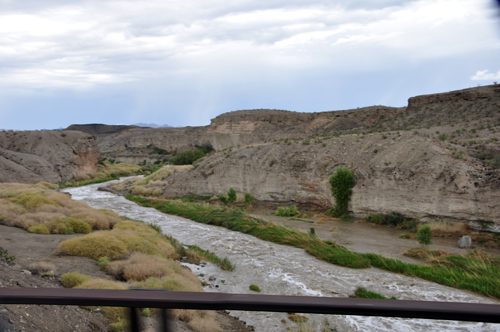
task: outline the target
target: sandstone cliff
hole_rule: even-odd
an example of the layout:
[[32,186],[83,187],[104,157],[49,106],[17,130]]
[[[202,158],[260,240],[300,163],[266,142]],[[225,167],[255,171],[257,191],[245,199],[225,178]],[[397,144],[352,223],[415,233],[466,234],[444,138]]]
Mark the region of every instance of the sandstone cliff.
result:
[[0,179],[5,182],[35,183],[41,181],[45,181],[53,183],[59,183],[67,181],[75,176],[79,176],[96,171],[99,154],[95,137],[78,131],[26,131],[22,132],[0,132]]

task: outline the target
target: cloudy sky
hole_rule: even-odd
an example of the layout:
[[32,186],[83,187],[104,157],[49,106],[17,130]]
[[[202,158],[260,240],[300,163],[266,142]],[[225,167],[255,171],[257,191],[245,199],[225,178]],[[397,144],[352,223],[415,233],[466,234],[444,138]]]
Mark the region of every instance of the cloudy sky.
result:
[[0,128],[13,129],[60,128],[76,123],[130,124],[140,122],[186,126],[206,125],[218,114],[241,109],[272,108],[304,112],[339,110],[372,105],[405,106],[410,96],[441,92],[500,82],[500,11],[493,0],[339,0],[335,1],[293,0],[151,0],[145,1],[123,0],[0,0]]

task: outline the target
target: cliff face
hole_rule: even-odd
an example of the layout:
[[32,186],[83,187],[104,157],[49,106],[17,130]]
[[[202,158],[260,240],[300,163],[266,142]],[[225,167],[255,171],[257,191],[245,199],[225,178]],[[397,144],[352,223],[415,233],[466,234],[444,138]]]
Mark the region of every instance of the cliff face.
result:
[[0,178],[5,182],[35,183],[41,181],[56,183],[65,182],[76,176],[87,174],[96,171],[99,154],[95,137],[76,131],[27,131],[23,132],[0,132]]
[[500,172],[489,169],[469,156],[459,160],[453,156],[455,151],[439,140],[406,133],[401,136],[380,134],[350,135],[337,138],[320,138],[310,141],[291,140],[231,149],[200,160],[192,171],[175,174],[167,179],[169,184],[165,188],[164,196],[170,197],[183,196],[208,196],[225,194],[231,186],[239,193],[249,192],[259,200],[267,201],[312,204],[325,208],[334,206],[327,178],[340,166],[347,166],[354,171],[356,178],[350,209],[355,214],[359,216],[396,211],[419,218],[434,217],[449,219],[486,219],[500,221]]

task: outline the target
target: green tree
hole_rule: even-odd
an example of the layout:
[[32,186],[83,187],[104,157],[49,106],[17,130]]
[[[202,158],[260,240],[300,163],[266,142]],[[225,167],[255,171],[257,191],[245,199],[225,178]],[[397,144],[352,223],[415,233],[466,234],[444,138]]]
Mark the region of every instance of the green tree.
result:
[[418,229],[417,233],[416,238],[422,246],[422,247],[426,247],[432,243],[433,232],[430,226],[431,225],[424,225]]
[[335,199],[336,204],[335,205],[331,212],[334,216],[342,216],[348,212],[348,204],[350,200],[352,193],[352,189],[355,183],[354,178],[354,174],[346,167],[338,167],[336,173],[330,176],[329,181],[330,182],[332,195]]
[[177,165],[187,165],[191,164],[195,161],[205,156],[205,154],[200,150],[188,150],[178,153],[170,160],[172,164]]
[[227,194],[228,202],[228,204],[234,204],[236,202],[237,198],[236,192],[235,189],[231,188],[230,188]]
[[248,192],[244,194],[245,200],[245,202],[248,206],[249,205],[253,202],[255,198],[249,193]]

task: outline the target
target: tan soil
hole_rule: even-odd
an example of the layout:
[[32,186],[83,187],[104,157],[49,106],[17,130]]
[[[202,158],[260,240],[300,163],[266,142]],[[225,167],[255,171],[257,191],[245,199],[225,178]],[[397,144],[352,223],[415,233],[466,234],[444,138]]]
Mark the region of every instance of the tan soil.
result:
[[[80,235],[47,235],[33,234],[18,228],[0,225],[0,246],[8,251],[9,256],[14,256],[15,260],[8,265],[0,257],[0,287],[17,287],[56,288],[63,287],[60,280],[61,275],[68,272],[78,271],[93,277],[113,279],[98,269],[96,261],[85,257],[67,256],[57,256],[52,254],[60,242]],[[62,332],[73,331],[108,331],[109,320],[96,311],[91,311],[72,306],[24,305],[0,305],[0,332],[9,331],[24,331],[28,332],[43,331],[58,331]],[[244,332],[254,330],[243,322],[223,312],[218,312],[216,319],[220,324],[222,332]],[[28,275],[24,272],[31,263],[44,261],[56,265],[55,278],[49,278],[36,275]],[[174,321],[174,331],[185,332],[192,332],[183,321]],[[144,319],[144,329],[153,330],[158,327],[156,319]]]

